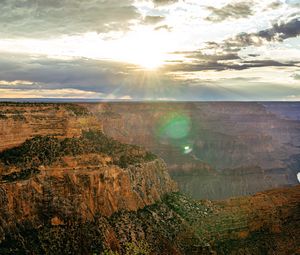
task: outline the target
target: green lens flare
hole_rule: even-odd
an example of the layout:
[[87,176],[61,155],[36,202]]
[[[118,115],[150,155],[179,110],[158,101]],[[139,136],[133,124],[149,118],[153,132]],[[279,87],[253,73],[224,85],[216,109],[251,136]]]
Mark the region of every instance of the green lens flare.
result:
[[190,129],[191,131],[191,122],[189,117],[185,115],[176,113],[175,114],[171,114],[166,118],[163,119],[159,128],[159,135],[160,137],[164,137],[172,139],[180,139],[184,138],[189,135]]
[[183,147],[183,152],[184,154],[188,154],[192,152],[193,150],[192,146],[188,145],[187,145]]

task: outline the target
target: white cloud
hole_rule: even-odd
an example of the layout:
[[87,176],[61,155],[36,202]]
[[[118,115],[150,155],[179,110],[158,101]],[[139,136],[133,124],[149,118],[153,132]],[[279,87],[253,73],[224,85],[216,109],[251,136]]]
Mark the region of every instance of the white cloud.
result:
[[47,89],[42,90],[38,90],[30,89],[32,90],[12,89],[0,89],[0,98],[54,98],[86,98],[95,99],[95,98],[99,99],[103,97],[103,94],[90,91],[84,91],[73,89],[63,89],[45,90]]

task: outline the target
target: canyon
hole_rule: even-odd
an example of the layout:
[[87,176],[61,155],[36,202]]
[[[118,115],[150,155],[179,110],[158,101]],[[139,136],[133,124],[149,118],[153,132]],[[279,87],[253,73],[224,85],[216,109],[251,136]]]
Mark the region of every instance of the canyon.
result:
[[115,113],[115,117],[106,119],[103,123],[103,129],[105,133],[121,141],[140,145],[154,152],[165,160],[171,175],[179,184],[180,189],[198,199],[222,199],[234,196],[249,195],[266,189],[294,185],[298,183],[296,176],[300,167],[300,121],[295,118],[288,118],[283,114],[296,116],[295,104],[298,108],[300,104],[279,103],[267,104],[259,103],[219,102],[209,103],[191,102],[174,103],[108,103],[104,105],[92,105],[88,108],[94,113],[105,111]]
[[237,196],[247,195],[272,188],[294,185],[298,183],[297,177],[300,167],[300,122],[297,118],[298,103],[261,103],[217,102],[213,103],[185,102],[174,103],[170,102],[153,103],[125,102],[105,102],[107,103],[53,104],[29,104],[5,103],[1,106],[0,119],[0,151],[15,146],[36,135],[53,135],[60,138],[80,136],[82,130],[93,128],[101,130],[107,135],[124,143],[139,145],[155,153],[166,162],[170,175],[178,182],[180,190],[198,199],[221,199]]
[[120,103],[68,104],[2,103],[0,117],[0,254],[167,254],[277,254],[287,255],[300,253],[300,185],[296,185],[299,147],[299,124],[297,119],[273,112],[267,106],[257,103]]

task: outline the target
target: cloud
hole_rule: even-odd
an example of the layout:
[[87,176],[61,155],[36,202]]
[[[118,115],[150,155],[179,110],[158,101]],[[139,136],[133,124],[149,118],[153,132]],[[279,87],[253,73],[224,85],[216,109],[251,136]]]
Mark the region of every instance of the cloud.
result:
[[5,88],[12,86],[16,89],[36,89],[37,87],[45,89],[49,89],[68,88],[106,93],[111,91],[120,84],[120,80],[126,79],[128,74],[127,69],[130,68],[123,65],[125,64],[106,61],[99,61],[88,59],[78,58],[67,60],[49,59],[44,56],[32,57],[25,55],[14,55],[2,54],[0,58],[0,76],[2,81],[0,87]]
[[[259,59],[260,55],[255,54],[251,54],[242,58],[237,52],[233,51],[227,51],[222,48],[223,47],[216,43],[210,42],[208,48],[200,49],[202,50],[176,52],[173,54],[183,55],[186,61],[175,61],[170,65],[165,67],[165,70],[171,72],[189,72],[208,71],[243,70],[252,68],[269,67],[294,67],[300,64],[296,61],[287,61],[285,62],[275,61],[271,59]],[[212,49],[211,53],[205,53]]]
[[220,8],[217,8],[210,6],[206,8],[212,13],[207,17],[206,16],[206,20],[213,22],[221,22],[228,19],[237,19],[246,18],[254,14],[252,7],[253,3],[249,2],[238,2],[236,3],[228,4]]
[[103,94],[101,93],[97,93],[90,91],[83,91],[75,89],[54,89],[50,90],[44,89],[31,89],[27,90],[21,89],[1,89],[0,87],[0,98],[4,99],[13,98],[78,98],[76,99],[83,98],[87,98],[92,99],[99,98],[97,99],[103,98]]
[[286,0],[286,3],[292,6],[299,7],[300,7],[300,0]]
[[[134,65],[130,64],[108,61],[103,61],[81,58],[74,58],[66,60],[50,59],[43,56],[14,55],[2,54],[0,57],[0,75],[1,79],[0,88],[2,91],[6,90],[6,96],[10,90],[11,94],[22,95],[21,91],[29,91],[35,94],[31,95],[40,95],[40,91],[48,91],[43,94],[53,95],[49,92],[55,89],[57,94],[60,89],[81,91],[81,93],[86,92],[101,93],[102,97],[117,98],[121,98],[125,96],[137,99],[164,97],[176,92],[176,86],[182,86],[168,75],[158,72],[152,75]],[[31,97],[29,93],[27,97]]]
[[89,32],[97,32],[99,33],[118,30],[118,31],[128,29],[132,20],[138,19],[140,15],[133,4],[133,0],[87,0],[83,1],[79,0],[21,0],[2,0],[0,3],[1,14],[0,19],[0,35],[2,38],[25,37],[30,37],[34,38],[43,37],[53,37],[59,35],[71,35]]
[[270,28],[254,33],[242,33],[232,38],[225,40],[224,45],[225,46],[232,49],[236,47],[238,50],[243,47],[254,45],[255,46],[260,46],[266,42],[277,41],[282,41],[286,39],[296,37],[300,35],[300,18],[295,18],[289,21],[276,23]]
[[293,77],[295,80],[300,80],[300,74],[294,74]]
[[166,18],[163,16],[146,16],[144,19],[144,24],[155,24],[160,22],[164,20]]
[[16,80],[12,81],[0,80],[0,86],[9,86],[24,85],[32,85],[35,84],[31,81]]
[[267,6],[266,10],[273,10],[277,9],[282,6],[282,2],[280,1],[275,1],[271,3]]
[[199,60],[208,62],[212,62],[230,60],[236,60],[241,58],[235,53],[229,53],[209,54],[205,54],[200,50],[192,52],[179,52],[179,54],[180,54],[184,53],[186,58],[198,59]]
[[155,27],[155,29],[156,31],[161,30],[165,30],[169,32],[173,31],[172,30],[172,27],[171,27],[167,25],[163,25]]
[[[285,84],[275,85],[271,83],[264,83],[255,78],[255,72],[251,77],[245,78],[237,76],[241,73],[233,75],[235,78],[217,78],[218,73],[222,77],[223,72],[214,73],[215,70],[224,71],[226,77],[226,69],[241,70],[253,67],[278,66],[283,67],[280,63],[269,61],[246,61],[238,59],[236,55],[212,55],[189,52],[193,65],[169,65],[173,67],[153,74],[137,69],[132,65],[106,61],[98,61],[89,59],[77,58],[67,60],[49,59],[42,56],[12,55],[0,54],[0,98],[8,98],[41,98],[96,98],[113,99],[156,100],[160,98],[170,98],[180,100],[254,100],[269,99],[277,100],[287,95],[299,94],[299,90],[292,86],[288,87],[288,80]],[[208,71],[200,74],[202,78],[191,78],[192,71]],[[213,70],[212,80],[208,79],[209,70]],[[186,70],[187,74],[179,79],[179,75]],[[245,61],[239,65],[238,61]],[[197,59],[202,55],[202,60]]]
[[[211,55],[204,59],[194,59],[190,62],[179,63],[165,67],[166,71],[179,72],[185,72],[212,71],[238,70],[238,71],[252,68],[267,67],[292,67],[297,65],[292,62],[288,62],[284,63],[276,61],[270,60],[245,60],[241,59],[240,61],[223,61],[228,55]],[[229,60],[231,58],[231,57],[227,59]]]
[[179,1],[177,0],[153,0],[153,3],[156,5],[166,5],[173,4]]

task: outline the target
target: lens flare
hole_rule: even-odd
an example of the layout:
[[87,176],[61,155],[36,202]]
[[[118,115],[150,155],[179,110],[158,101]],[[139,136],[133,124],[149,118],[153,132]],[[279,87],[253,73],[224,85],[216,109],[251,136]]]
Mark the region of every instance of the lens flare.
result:
[[188,154],[192,152],[193,150],[191,146],[189,145],[185,146],[184,147],[183,153],[185,154]]
[[172,113],[161,121],[161,123],[159,126],[159,130],[158,132],[160,137],[162,137],[172,139],[181,139],[187,137],[191,129],[191,122],[189,117],[183,114],[176,113]]

